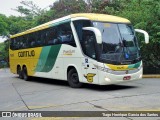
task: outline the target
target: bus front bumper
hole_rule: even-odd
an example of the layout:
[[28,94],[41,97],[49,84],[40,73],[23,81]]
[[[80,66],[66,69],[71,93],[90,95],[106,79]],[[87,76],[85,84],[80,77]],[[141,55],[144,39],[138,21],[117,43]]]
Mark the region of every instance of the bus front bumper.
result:
[[143,69],[142,67],[140,70],[137,70],[139,71],[131,74],[126,74],[118,75],[109,73],[105,73],[105,75],[104,80],[99,83],[102,85],[115,84],[119,83],[132,81],[142,79]]

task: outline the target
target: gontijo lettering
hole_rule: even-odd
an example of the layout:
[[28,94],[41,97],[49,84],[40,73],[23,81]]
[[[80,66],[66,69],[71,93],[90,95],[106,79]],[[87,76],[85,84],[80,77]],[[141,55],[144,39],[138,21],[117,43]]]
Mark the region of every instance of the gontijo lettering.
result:
[[34,57],[35,55],[35,51],[33,50],[29,51],[22,51],[18,52],[18,57]]

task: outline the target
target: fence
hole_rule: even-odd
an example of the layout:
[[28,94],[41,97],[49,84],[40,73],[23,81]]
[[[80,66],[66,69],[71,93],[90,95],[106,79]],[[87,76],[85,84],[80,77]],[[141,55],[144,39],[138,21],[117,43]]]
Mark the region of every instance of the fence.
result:
[[154,68],[156,67],[150,66],[144,66],[143,69],[143,73],[146,74],[160,74],[160,67]]

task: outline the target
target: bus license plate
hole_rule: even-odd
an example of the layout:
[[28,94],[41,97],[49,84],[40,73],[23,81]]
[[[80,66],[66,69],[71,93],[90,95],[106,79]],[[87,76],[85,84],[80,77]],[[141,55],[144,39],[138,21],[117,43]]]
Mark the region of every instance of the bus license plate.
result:
[[127,76],[123,77],[123,80],[130,80],[131,78],[131,76]]

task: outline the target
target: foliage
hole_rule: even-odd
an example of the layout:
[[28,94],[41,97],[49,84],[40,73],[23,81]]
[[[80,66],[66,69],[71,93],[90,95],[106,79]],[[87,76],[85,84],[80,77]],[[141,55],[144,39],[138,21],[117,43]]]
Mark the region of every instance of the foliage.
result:
[[7,19],[8,18],[4,15],[0,14],[0,36],[3,36],[7,35],[9,31],[8,30],[8,24],[6,23]]
[[71,14],[75,13],[84,12],[85,12],[86,3],[82,0],[77,0],[79,1],[73,0],[60,0],[56,2],[51,6],[50,5],[50,10],[48,11],[46,11],[36,18],[36,22],[37,24],[41,24],[49,21],[55,19]]
[[3,67],[7,67],[8,65],[9,57],[8,56],[10,55],[8,55],[9,41],[7,41],[3,43],[0,43],[0,68]]
[[4,48],[4,43],[0,43],[0,50],[1,52]]
[[148,45],[144,44],[144,38],[140,37],[139,39],[141,50],[142,55],[145,67],[146,66],[151,66],[156,68],[160,68],[160,52],[159,54],[160,48],[160,33],[159,35],[160,29],[160,5],[159,0],[131,0],[128,5],[126,0],[122,3],[124,4],[121,3],[122,9],[123,7],[122,11],[117,14],[118,15],[129,19],[134,24],[135,28],[139,28],[145,30],[149,33],[150,37],[150,42]]
[[12,9],[14,10],[22,14],[20,15],[23,16],[23,15],[27,18],[32,19],[36,16],[40,15],[45,11],[43,10],[36,5],[31,1],[21,1],[20,4],[21,2],[22,6],[18,6],[16,9]]

